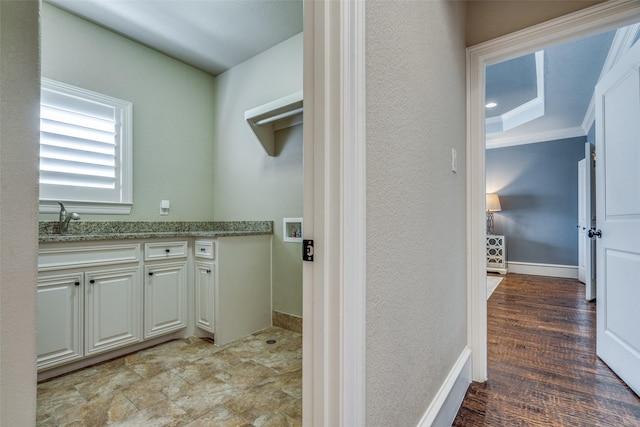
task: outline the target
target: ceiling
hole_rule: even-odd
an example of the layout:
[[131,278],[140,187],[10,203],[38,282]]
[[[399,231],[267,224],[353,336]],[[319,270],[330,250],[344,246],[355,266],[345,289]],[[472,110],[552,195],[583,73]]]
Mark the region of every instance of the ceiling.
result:
[[[211,74],[215,76],[303,31],[303,0],[44,0],[50,3]],[[486,100],[496,102],[497,106],[486,109],[487,148],[491,148],[586,135],[593,120],[593,90],[601,75],[614,64],[618,57],[638,39],[639,24],[563,44],[487,67],[486,74]]]
[[586,135],[593,122],[594,115],[593,96],[595,86],[600,78],[638,38],[638,24],[559,45],[552,46],[538,52],[486,67],[486,102],[496,102],[496,107],[485,108],[487,149],[520,144],[553,140]]
[[215,76],[301,32],[303,28],[303,0],[44,0],[54,5],[209,73]]

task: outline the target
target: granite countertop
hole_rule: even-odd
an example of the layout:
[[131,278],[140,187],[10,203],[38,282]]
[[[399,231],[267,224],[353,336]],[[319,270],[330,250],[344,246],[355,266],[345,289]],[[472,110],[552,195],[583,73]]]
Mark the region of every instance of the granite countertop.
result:
[[203,237],[210,238],[236,236],[273,234],[273,221],[235,221],[213,222],[166,222],[104,221],[98,221],[70,222],[67,235],[60,235],[58,221],[40,221],[39,226],[39,243],[109,240],[162,238],[183,237]]

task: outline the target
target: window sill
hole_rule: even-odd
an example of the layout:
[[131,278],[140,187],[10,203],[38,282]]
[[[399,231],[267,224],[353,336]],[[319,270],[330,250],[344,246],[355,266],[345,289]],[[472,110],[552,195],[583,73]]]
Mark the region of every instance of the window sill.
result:
[[[66,201],[62,200],[67,211],[72,212],[76,212],[79,214],[93,214],[116,215],[127,215],[131,213],[132,203],[104,203],[92,202]],[[39,213],[43,214],[60,212],[60,207],[57,201],[40,200],[39,205]]]

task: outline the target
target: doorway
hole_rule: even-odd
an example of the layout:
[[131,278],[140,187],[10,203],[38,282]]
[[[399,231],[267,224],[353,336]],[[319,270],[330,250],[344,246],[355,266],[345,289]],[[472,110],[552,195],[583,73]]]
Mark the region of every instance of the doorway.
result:
[[605,4],[550,21],[518,33],[502,38],[497,42],[468,49],[468,132],[467,148],[470,161],[468,165],[468,213],[469,235],[468,239],[469,251],[468,265],[469,281],[469,342],[472,349],[473,381],[483,381],[487,380],[487,313],[485,291],[485,252],[484,193],[486,192],[485,163],[484,123],[485,95],[484,91],[486,66],[552,45],[631,24],[640,18],[640,6],[630,2],[616,5]]

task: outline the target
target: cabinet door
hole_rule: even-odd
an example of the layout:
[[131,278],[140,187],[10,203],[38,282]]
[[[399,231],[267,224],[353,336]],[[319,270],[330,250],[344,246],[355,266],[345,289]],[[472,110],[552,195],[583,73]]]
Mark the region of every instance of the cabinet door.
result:
[[195,304],[195,316],[196,326],[211,333],[215,332],[214,323],[214,309],[215,287],[215,265],[211,262],[196,261],[195,265],[196,269],[195,282],[195,293],[196,297]]
[[149,338],[175,331],[187,327],[187,265],[186,261],[168,263],[159,263],[145,266],[144,315],[145,322],[144,331],[144,337]]
[[86,348],[85,352],[87,356],[110,350],[141,341],[141,321],[142,317],[140,300],[141,300],[140,269],[136,267],[89,271],[85,273],[85,338]]
[[40,276],[38,280],[37,295],[37,369],[48,368],[82,358],[82,317],[83,307],[82,290],[83,286],[81,273]]

